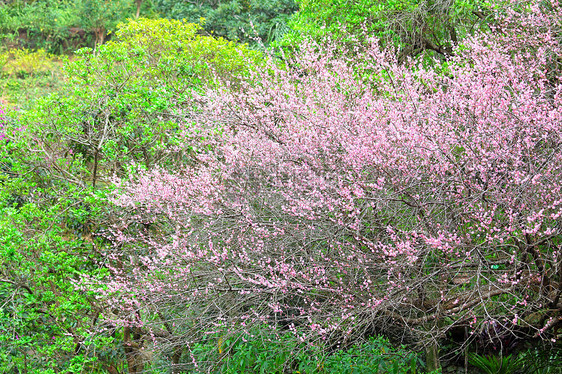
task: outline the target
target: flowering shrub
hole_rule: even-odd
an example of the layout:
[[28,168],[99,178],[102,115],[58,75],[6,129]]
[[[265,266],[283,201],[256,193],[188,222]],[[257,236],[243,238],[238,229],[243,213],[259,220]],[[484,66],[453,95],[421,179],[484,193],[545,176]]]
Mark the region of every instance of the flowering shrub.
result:
[[553,1],[546,10],[535,4],[525,9],[515,7],[498,17],[498,34],[481,34],[465,41],[448,62],[445,74],[415,66],[404,66],[378,49],[376,41],[358,53],[356,67],[332,49],[309,48],[298,57],[299,70],[279,69],[273,61],[263,73],[256,72],[243,90],[216,89],[192,100],[191,120],[182,124],[182,136],[191,151],[187,165],[173,172],[157,169],[141,171],[120,183],[114,201],[126,213],[114,230],[115,252],[109,255],[113,274],[103,292],[120,312],[115,321],[136,332],[136,345],[151,335],[161,348],[169,344],[188,356],[186,346],[214,328],[244,329],[257,322],[294,331],[302,340],[347,344],[359,336],[383,330],[422,344],[443,337],[453,326],[469,326],[472,331],[489,331],[492,324],[517,337],[554,337],[549,333],[562,317],[562,292],[560,238],[562,152],[562,85],[560,81],[560,6]]

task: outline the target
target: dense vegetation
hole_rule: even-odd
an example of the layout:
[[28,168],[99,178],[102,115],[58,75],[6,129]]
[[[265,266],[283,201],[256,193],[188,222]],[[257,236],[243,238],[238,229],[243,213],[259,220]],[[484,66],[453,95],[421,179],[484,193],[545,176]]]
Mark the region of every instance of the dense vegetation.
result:
[[0,373],[408,373],[465,370],[490,373],[556,373],[562,365],[559,329],[562,324],[562,9],[557,2],[407,0],[389,1],[181,1],[0,0],[0,295]]
[[294,0],[224,1],[209,0],[197,1],[141,0],[10,0],[0,2],[0,39],[4,39],[4,44],[32,48],[42,48],[52,53],[72,52],[80,47],[99,45],[112,36],[119,22],[142,17],[162,17],[196,23],[203,21],[204,29],[208,35],[251,44],[262,43],[268,44],[273,41],[281,39],[288,30],[287,23],[289,17],[299,9]]

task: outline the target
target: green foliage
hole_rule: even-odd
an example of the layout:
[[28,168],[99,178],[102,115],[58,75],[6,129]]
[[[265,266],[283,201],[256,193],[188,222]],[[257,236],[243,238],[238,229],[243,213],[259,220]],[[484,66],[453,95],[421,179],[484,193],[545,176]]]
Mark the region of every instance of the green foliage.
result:
[[51,181],[47,174],[37,173],[33,179],[23,173],[27,160],[18,157],[26,153],[18,148],[25,147],[29,154],[26,142],[18,142],[8,124],[6,131],[12,141],[2,148],[0,158],[2,188],[0,192],[0,348],[0,372],[56,373],[87,372],[96,372],[108,362],[101,355],[104,351],[118,351],[111,336],[98,335],[101,309],[92,294],[81,290],[77,285],[82,276],[99,278],[105,275],[104,269],[97,266],[97,245],[90,236],[85,236],[85,227],[99,216],[104,204],[84,191],[71,189],[63,190],[64,185]]
[[94,32],[96,44],[103,44],[107,33],[115,30],[118,23],[123,21],[128,17],[132,17],[134,13],[133,10],[133,2],[129,0],[114,0],[110,1],[102,0],[75,0],[76,4],[78,24],[82,29]]
[[204,29],[210,36],[226,38],[233,41],[253,43],[256,36],[266,43],[280,39],[288,31],[287,22],[289,17],[299,9],[294,0],[238,0],[217,2],[213,0],[194,3],[186,1],[162,0],[41,0],[29,1],[17,0],[0,7],[0,41],[7,45],[30,48],[42,48],[54,53],[60,54],[73,51],[81,47],[93,47],[101,44],[116,30],[119,23],[131,18],[138,18],[139,13],[146,17],[154,17],[157,12],[170,19],[183,20],[193,23],[200,23],[201,19],[205,19]]
[[121,26],[114,40],[94,50],[85,49],[65,67],[65,85],[60,91],[40,100],[33,110],[18,112],[18,122],[4,128],[10,141],[3,151],[0,214],[1,249],[0,316],[0,372],[96,372],[109,367],[122,367],[125,354],[118,333],[101,333],[105,306],[90,294],[76,287],[81,278],[98,279],[105,271],[99,264],[99,250],[105,243],[91,236],[93,229],[105,226],[106,204],[102,194],[92,195],[92,188],[104,187],[112,173],[125,173],[131,160],[151,168],[183,155],[169,152],[183,118],[179,105],[189,99],[191,92],[212,85],[215,73],[222,79],[234,80],[236,76],[247,74],[259,55],[243,46],[223,40],[196,35],[201,26],[177,21],[141,19]]
[[154,0],[154,8],[164,17],[175,19],[184,19],[190,22],[199,23],[201,18],[205,19],[204,29],[211,35],[222,37],[235,41],[253,43],[253,38],[258,37],[266,44],[279,39],[288,31],[287,22],[289,17],[299,9],[294,0],[233,0],[225,1],[203,0],[196,3],[192,2],[168,0]]
[[[385,338],[371,338],[364,343],[355,345],[346,349],[338,349],[331,352],[323,345],[314,346],[303,343],[291,333],[287,332],[268,333],[267,327],[262,330],[254,329],[251,333],[227,337],[218,335],[205,344],[196,344],[192,350],[193,358],[201,363],[198,369],[202,373],[210,369],[205,367],[205,363],[211,363],[211,372],[228,373],[254,373],[258,374],[271,373],[334,373],[341,374],[362,373],[366,374],[375,373],[403,374],[408,373],[417,373],[422,362],[418,356],[400,347],[394,347]],[[218,359],[222,360],[219,365],[214,364]]]
[[0,8],[0,39],[3,38],[7,43],[15,45],[21,44],[25,47],[41,47],[52,51],[61,47],[64,39],[68,37],[68,28],[72,26],[76,21],[73,8],[68,1],[41,0],[32,2],[20,1],[14,1]]
[[[3,38],[5,44],[30,48],[42,48],[54,53],[62,53],[75,50],[80,47],[91,46],[102,43],[108,34],[115,30],[117,24],[135,16],[137,9],[136,1],[130,0],[43,0],[27,1],[17,0],[0,7],[0,42]],[[141,1],[143,14],[151,14],[151,1]]]
[[523,364],[523,360],[522,357],[517,358],[512,355],[505,356],[501,355],[498,356],[494,355],[484,356],[473,353],[469,354],[469,363],[478,368],[485,374],[511,374],[522,368]]
[[45,74],[53,69],[56,59],[55,57],[40,49],[36,51],[30,51],[26,49],[11,49],[0,54],[0,74],[4,75],[20,77],[24,77],[39,74]]
[[149,74],[148,78],[172,79],[177,81],[178,92],[207,85],[211,83],[215,74],[224,79],[232,79],[239,75],[246,75],[252,66],[257,66],[261,58],[260,54],[250,50],[244,45],[227,41],[223,39],[198,35],[202,25],[181,21],[162,19],[150,20],[146,18],[120,25],[116,34],[117,40],[108,47],[115,52],[121,48],[122,58],[134,59],[139,63],[145,65],[145,73]]
[[[182,105],[190,99],[193,91],[200,91],[215,84],[215,78],[235,82],[238,76],[245,75],[259,63],[259,54],[233,42],[198,35],[201,25],[163,19],[139,19],[119,26],[114,39],[96,50],[84,49],[65,67],[67,85],[59,92],[41,100],[37,110],[25,113],[22,119],[26,125],[41,134],[42,147],[49,155],[50,169],[61,177],[79,186],[108,182],[103,177],[124,173],[128,164],[133,161],[146,167],[160,165],[183,156],[170,152],[168,147],[178,143],[176,138],[179,124],[184,120]],[[40,164],[45,165],[45,160],[39,160]]]
[[466,35],[484,24],[485,14],[481,10],[485,3],[480,0],[451,1],[439,0],[384,0],[363,0],[351,2],[336,0],[300,0],[300,10],[292,18],[289,25],[294,31],[286,35],[282,44],[296,47],[308,36],[320,41],[328,37],[337,39],[344,43],[352,42],[358,38],[362,40],[366,36],[379,38],[383,45],[397,47],[400,52],[399,58],[418,55],[426,51],[431,55],[443,56],[451,54],[453,46]]
[[557,374],[562,373],[562,353],[559,344],[554,345],[546,344],[543,346],[536,346],[520,354],[521,359],[523,363],[524,372],[530,374]]
[[21,108],[27,108],[33,105],[37,97],[43,96],[57,89],[61,82],[60,67],[61,63],[59,58],[47,53],[43,50],[32,51],[24,49],[11,49],[4,51],[0,51],[0,100],[14,105]]

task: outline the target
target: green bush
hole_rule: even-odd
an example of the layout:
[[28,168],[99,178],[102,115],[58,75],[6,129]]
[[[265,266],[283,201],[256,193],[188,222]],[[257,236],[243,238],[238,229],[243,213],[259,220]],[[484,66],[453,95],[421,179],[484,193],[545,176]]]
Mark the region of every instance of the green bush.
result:
[[37,98],[45,95],[57,89],[61,82],[61,58],[52,55],[41,49],[34,51],[26,49],[10,49],[3,51],[0,48],[0,99],[20,108],[27,108],[31,107]]
[[558,374],[562,373],[562,350],[560,344],[548,342],[533,347],[519,354],[520,359],[525,373],[532,374]]
[[[105,273],[104,269],[98,266],[100,243],[88,233],[87,226],[97,222],[104,207],[103,199],[96,198],[87,191],[71,188],[64,182],[53,179],[45,169],[30,169],[30,165],[36,162],[34,152],[29,151],[33,144],[25,134],[26,130],[7,118],[3,123],[0,155],[0,283],[0,373],[43,373],[100,372],[103,367],[112,364],[120,355],[120,349],[111,335],[102,333],[101,318],[104,310],[91,293],[83,291],[77,284],[84,277],[101,278]],[[116,352],[113,357],[106,352]]]
[[31,51],[27,49],[10,49],[4,52],[0,52],[0,75],[22,78],[35,75],[48,74],[54,69],[54,66],[57,61],[56,57],[52,56],[41,49],[35,51]]
[[65,85],[56,93],[42,99],[35,110],[24,113],[21,119],[27,127],[40,134],[41,148],[48,152],[57,167],[50,170],[80,186],[92,184],[98,186],[108,182],[107,176],[125,173],[130,162],[150,167],[164,164],[187,157],[185,149],[170,153],[168,146],[178,144],[178,126],[186,121],[185,103],[190,100],[194,92],[200,92],[216,83],[215,79],[230,80],[235,87],[237,79],[259,65],[260,55],[243,45],[197,34],[201,26],[180,21],[140,19],[119,26],[114,39],[96,50],[82,48],[73,60],[65,66]]
[[[267,326],[262,329],[255,329],[250,333],[232,336],[222,335],[214,335],[204,344],[196,344],[192,349],[193,358],[199,363],[197,368],[198,372],[234,373],[276,373],[315,374],[328,373],[341,374],[362,373],[366,374],[377,373],[402,374],[419,372],[422,362],[418,356],[402,347],[394,347],[386,339],[381,337],[369,339],[363,343],[354,345],[345,349],[332,350],[324,344],[312,345],[301,342],[298,337],[288,332],[270,331]],[[196,370],[194,366],[189,370]]]
[[[200,35],[201,26],[180,21],[140,19],[120,26],[113,40],[93,50],[84,49],[64,67],[63,87],[24,109],[10,114],[18,120],[6,119],[2,125],[0,217],[0,372],[97,372],[126,366],[122,333],[104,324],[104,316],[110,313],[105,304],[77,286],[80,279],[99,277],[104,271],[99,252],[108,244],[92,233],[107,225],[108,207],[101,188],[111,184],[109,179],[115,172],[125,174],[131,161],[149,167],[170,162],[184,162],[189,153],[170,152],[178,133],[178,126],[185,123],[184,104],[193,94],[215,84],[215,79],[234,81],[259,65],[260,55],[243,45]],[[18,86],[14,91],[33,79],[43,79],[56,61],[46,52],[12,51],[2,59],[4,72],[2,84]]]
[[[246,75],[252,66],[258,66],[261,57],[259,53],[251,50],[245,45],[236,43],[220,38],[199,35],[203,26],[199,24],[182,21],[162,19],[138,19],[118,26],[115,41],[108,44],[106,52],[119,54],[121,59],[128,59],[144,68],[144,76],[149,79],[161,78],[174,80],[173,84],[179,86],[178,92],[201,87],[212,83],[215,74],[224,79],[232,79],[239,75]],[[102,52],[99,57],[104,57]]]

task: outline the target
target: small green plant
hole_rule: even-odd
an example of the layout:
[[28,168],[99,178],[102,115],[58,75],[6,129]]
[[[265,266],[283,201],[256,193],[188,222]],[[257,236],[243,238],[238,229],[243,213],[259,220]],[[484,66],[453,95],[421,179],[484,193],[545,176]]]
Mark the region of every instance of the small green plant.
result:
[[510,374],[515,372],[523,367],[523,361],[522,357],[515,357],[511,354],[507,356],[497,356],[491,355],[485,356],[474,353],[470,353],[469,356],[469,363],[478,368],[485,374]]

